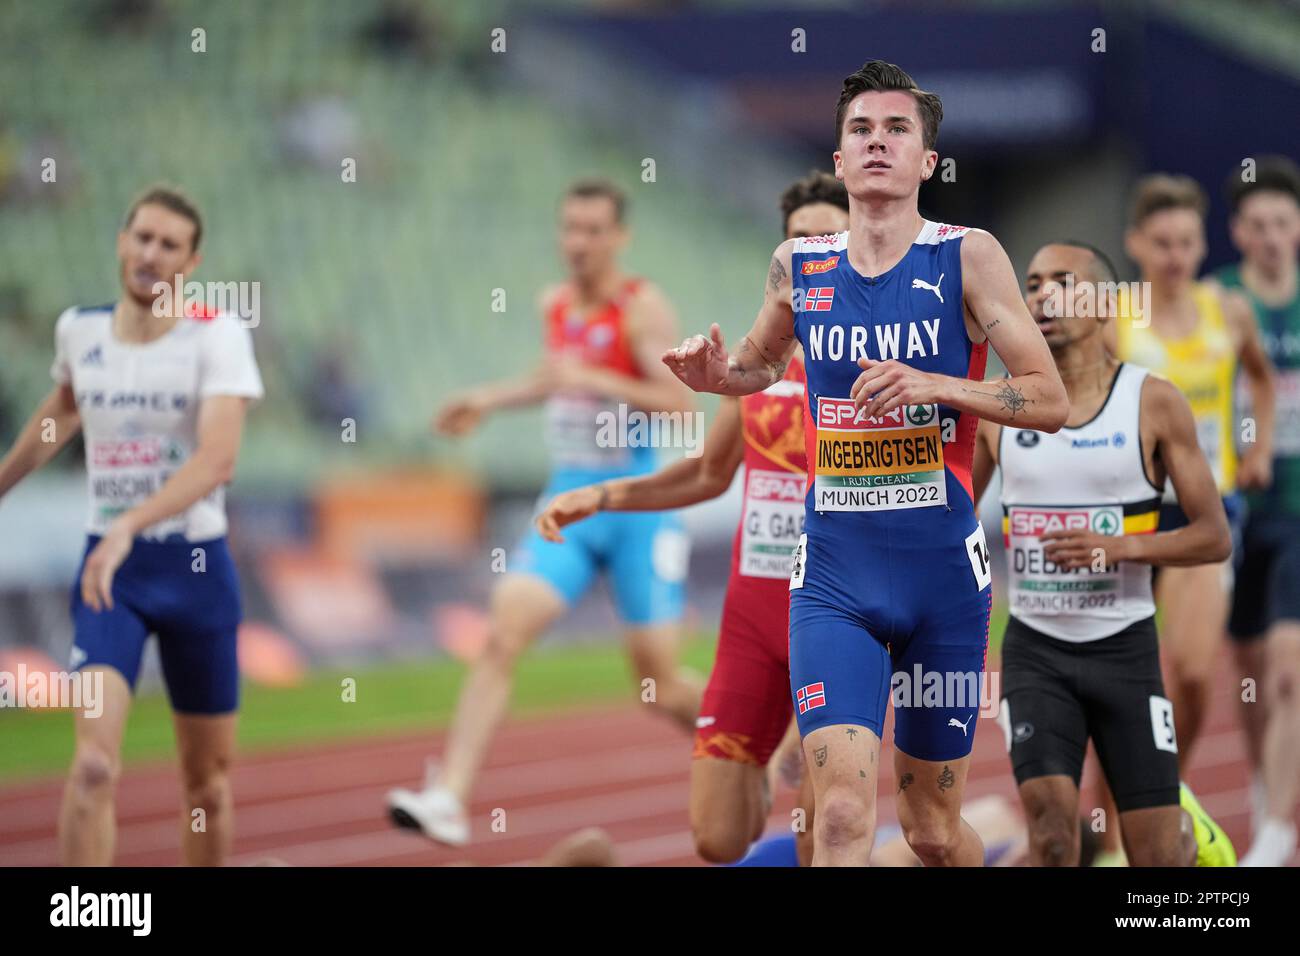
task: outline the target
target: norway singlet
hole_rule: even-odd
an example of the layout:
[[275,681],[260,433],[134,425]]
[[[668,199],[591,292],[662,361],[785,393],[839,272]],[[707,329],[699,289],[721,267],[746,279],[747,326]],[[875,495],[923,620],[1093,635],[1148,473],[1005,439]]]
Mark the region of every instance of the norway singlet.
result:
[[960,247],[967,228],[925,221],[906,255],[880,276],[864,277],[848,262],[849,233],[797,240],[791,257],[796,336],[803,346],[807,380],[808,483],[805,528],[791,578],[791,687],[802,735],[831,724],[857,724],[880,734],[888,701],[895,701],[895,744],[908,755],[925,760],[955,759],[970,753],[987,641],[991,593],[988,549],[972,502],[971,469],[977,417],[942,404],[909,405],[872,419],[856,409],[848,393],[861,372],[858,359],[896,360],[924,371],[977,380],[983,377],[988,343],[972,344],[964,320]]

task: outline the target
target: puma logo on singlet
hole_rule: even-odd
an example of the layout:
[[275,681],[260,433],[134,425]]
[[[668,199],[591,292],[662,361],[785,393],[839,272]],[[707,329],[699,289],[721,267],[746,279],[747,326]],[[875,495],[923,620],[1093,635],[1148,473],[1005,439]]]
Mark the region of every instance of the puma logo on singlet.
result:
[[973,719],[973,713],[964,724],[955,718],[951,718],[948,722],[948,727],[956,727],[963,730],[963,736],[967,736],[967,728],[971,719]]
[[912,289],[923,289],[928,290],[934,293],[942,305],[944,302],[940,289],[940,287],[945,274],[941,273],[936,283],[932,285],[919,278],[914,278],[912,284]]

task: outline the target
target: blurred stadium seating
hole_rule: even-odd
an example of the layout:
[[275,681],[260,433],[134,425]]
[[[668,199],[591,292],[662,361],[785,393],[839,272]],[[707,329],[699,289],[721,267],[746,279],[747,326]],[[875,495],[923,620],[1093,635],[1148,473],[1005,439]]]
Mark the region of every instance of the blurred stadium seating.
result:
[[[254,337],[269,394],[251,417],[231,505],[250,618],[282,626],[315,619],[293,604],[327,592],[363,611],[352,650],[397,644],[426,651],[439,609],[485,595],[489,549],[514,541],[546,467],[537,412],[505,415],[465,442],[434,441],[427,428],[432,409],[454,389],[525,368],[539,357],[534,295],[559,273],[552,232],[557,195],[576,174],[601,171],[632,190],[630,267],[657,280],[678,306],[684,333],[717,321],[734,337],[750,322],[766,257],[777,238],[776,188],[812,166],[828,166],[829,114],[841,77],[871,55],[895,59],[946,98],[952,116],[939,147],[960,161],[955,182],[927,184],[921,207],[932,217],[993,228],[1017,261],[1048,234],[1076,234],[1119,250],[1127,183],[1148,167],[1190,171],[1214,193],[1210,267],[1227,256],[1219,187],[1244,148],[1300,154],[1299,132],[1272,105],[1296,100],[1300,38],[1296,2],[1220,2],[1083,4],[1004,0],[951,4],[817,2],[797,5],[716,0],[694,3],[425,3],[316,0],[213,4],[193,0],[48,0],[3,5],[0,16],[0,439],[7,444],[47,387],[54,320],[63,308],[116,296],[113,237],[132,194],[156,179],[183,185],[208,215],[201,279],[260,281],[262,316]],[[57,657],[67,650],[65,595],[80,547],[78,451],[0,507],[0,643],[37,643]],[[389,534],[378,498],[386,488],[425,484],[424,524]],[[725,551],[733,517],[726,503],[696,546]],[[304,624],[286,630],[313,653],[329,655],[341,645]],[[1088,39],[1098,24],[1121,55],[1098,62]],[[808,55],[789,52],[792,22],[811,36]],[[367,542],[340,572],[337,541]],[[57,182],[42,183],[37,172],[44,157],[57,159]],[[451,539],[438,537],[450,504],[461,518]],[[507,55],[490,52],[490,30],[506,28]],[[691,586],[708,591],[722,580],[698,573]],[[658,160],[653,183],[641,180],[644,158]],[[342,160],[356,160],[356,182],[343,182]],[[1221,120],[1200,129],[1207,100]],[[355,441],[345,441],[343,418],[355,418]],[[506,311],[491,309],[496,289],[505,290]],[[191,51],[200,28],[207,52]]]

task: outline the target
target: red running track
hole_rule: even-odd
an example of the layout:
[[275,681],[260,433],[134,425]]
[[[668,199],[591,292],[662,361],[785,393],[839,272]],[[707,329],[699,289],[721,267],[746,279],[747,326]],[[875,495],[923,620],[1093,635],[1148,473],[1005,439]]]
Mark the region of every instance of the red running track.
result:
[[[509,723],[494,743],[472,807],[472,843],[459,850],[444,848],[388,824],[383,797],[390,787],[411,785],[422,777],[424,757],[441,749],[441,734],[402,735],[256,755],[241,759],[234,774],[236,829],[233,864],[247,865],[270,861],[309,866],[384,865],[517,865],[529,863],[562,838],[585,826],[600,826],[613,838],[620,862],[630,865],[695,865],[686,812],[691,743],[685,734],[650,712],[650,705],[628,705]],[[135,866],[172,865],[179,861],[179,788],[176,773],[168,764],[127,769],[119,786],[117,864]],[[1249,843],[1248,774],[1230,683],[1215,699],[1188,778],[1206,809],[1221,822],[1242,853]],[[49,865],[57,863],[55,828],[62,779],[50,778],[0,788],[0,865]],[[993,719],[977,719],[976,744],[967,790],[970,798],[997,793],[1015,799],[1002,731]],[[879,791],[881,824],[894,821],[894,776],[886,743]],[[789,827],[795,794],[784,790],[778,794],[770,826]]]

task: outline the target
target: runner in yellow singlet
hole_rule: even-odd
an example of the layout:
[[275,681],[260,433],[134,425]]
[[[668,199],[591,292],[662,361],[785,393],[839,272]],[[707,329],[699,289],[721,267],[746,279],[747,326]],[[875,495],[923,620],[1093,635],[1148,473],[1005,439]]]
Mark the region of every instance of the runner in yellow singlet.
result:
[[[1195,279],[1205,255],[1205,193],[1190,177],[1155,174],[1138,182],[1125,243],[1127,252],[1140,268],[1143,295],[1136,300],[1122,294],[1118,321],[1111,324],[1111,344],[1120,359],[1142,365],[1175,383],[1188,399],[1195,418],[1199,442],[1211,466],[1237,537],[1241,512],[1239,490],[1267,487],[1271,480],[1274,394],[1272,367],[1262,347],[1250,303],[1241,295]],[[1215,656],[1226,629],[1230,576],[1227,563],[1162,569],[1155,594],[1164,614],[1166,685],[1173,703],[1178,746],[1184,768],[1207,709]],[[1257,413],[1252,420],[1238,420],[1232,399],[1238,366]],[[1159,530],[1176,530],[1187,522],[1171,490],[1166,487]],[[1238,460],[1236,449],[1239,439],[1245,451]]]

